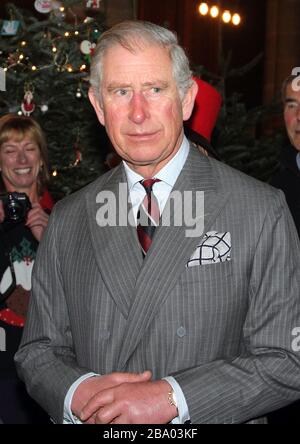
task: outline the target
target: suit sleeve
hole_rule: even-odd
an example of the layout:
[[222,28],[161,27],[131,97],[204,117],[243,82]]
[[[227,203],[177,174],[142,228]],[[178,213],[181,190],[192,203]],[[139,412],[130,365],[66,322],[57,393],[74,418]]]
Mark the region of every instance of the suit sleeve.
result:
[[300,398],[300,357],[299,348],[295,347],[295,332],[300,325],[300,269],[299,240],[292,219],[281,192],[276,192],[267,211],[254,254],[249,286],[248,309],[244,324],[242,342],[244,352],[229,359],[222,359],[180,372],[173,375],[182,388],[188,407],[192,423],[243,423],[262,416],[268,412],[281,407]]
[[19,375],[25,382],[29,393],[49,414],[55,422],[62,423],[64,400],[68,390],[74,381],[91,370],[78,367],[75,356],[67,308],[65,300],[63,284],[59,259],[56,229],[56,222],[57,212],[55,208],[51,216],[47,229],[39,246],[32,277],[32,290],[27,321],[25,325],[22,341],[18,352],[15,357],[16,364]]

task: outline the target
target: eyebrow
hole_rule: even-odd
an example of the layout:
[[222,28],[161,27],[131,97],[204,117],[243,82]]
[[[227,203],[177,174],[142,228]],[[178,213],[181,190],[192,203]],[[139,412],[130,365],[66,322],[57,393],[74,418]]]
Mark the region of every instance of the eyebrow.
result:
[[[108,91],[111,91],[115,89],[121,88],[129,88],[133,85],[130,83],[119,83],[113,82],[108,85],[107,88]],[[147,87],[157,85],[159,85],[165,88],[169,86],[169,83],[165,81],[161,80],[154,80],[154,81],[142,83],[142,87]]]
[[294,102],[296,103],[300,103],[299,100],[295,99],[297,98],[292,98],[288,97],[285,99],[285,103],[290,103]]

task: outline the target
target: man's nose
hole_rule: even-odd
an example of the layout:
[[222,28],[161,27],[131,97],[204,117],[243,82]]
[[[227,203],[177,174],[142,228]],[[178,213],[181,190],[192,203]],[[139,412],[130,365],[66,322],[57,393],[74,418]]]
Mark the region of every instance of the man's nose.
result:
[[149,112],[147,100],[145,98],[142,93],[133,93],[130,103],[129,119],[135,123],[138,124],[143,123],[148,117],[149,119]]

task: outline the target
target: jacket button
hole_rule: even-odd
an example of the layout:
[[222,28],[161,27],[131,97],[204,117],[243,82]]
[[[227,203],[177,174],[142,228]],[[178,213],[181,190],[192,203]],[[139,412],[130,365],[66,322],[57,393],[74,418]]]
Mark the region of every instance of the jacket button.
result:
[[178,328],[177,331],[177,336],[181,338],[185,336],[186,334],[186,329],[182,326]]

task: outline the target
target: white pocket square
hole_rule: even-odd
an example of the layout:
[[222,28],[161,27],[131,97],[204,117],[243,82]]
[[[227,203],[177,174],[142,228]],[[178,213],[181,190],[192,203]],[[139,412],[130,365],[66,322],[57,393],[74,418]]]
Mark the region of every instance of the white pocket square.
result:
[[212,231],[206,233],[203,238],[200,245],[198,245],[196,249],[190,258],[186,266],[189,267],[222,262],[229,261],[231,260],[231,237],[230,232],[225,232],[221,233],[216,231]]

